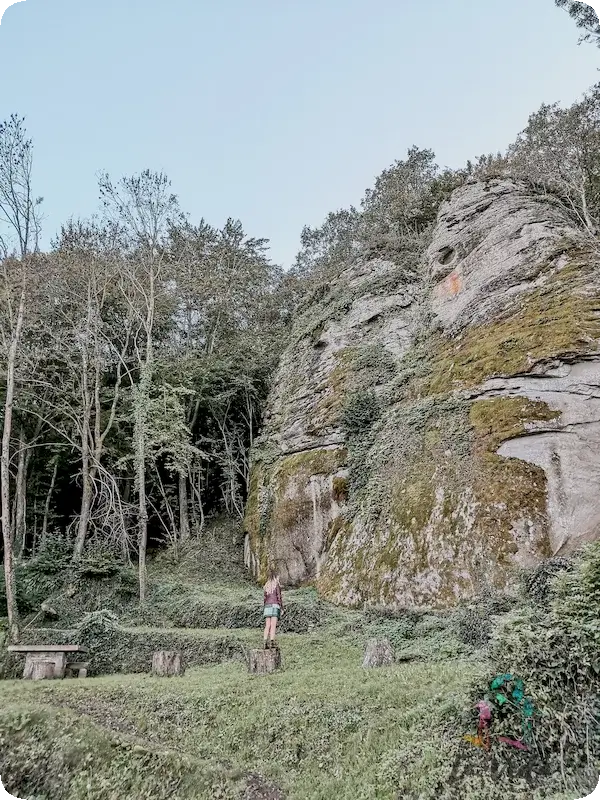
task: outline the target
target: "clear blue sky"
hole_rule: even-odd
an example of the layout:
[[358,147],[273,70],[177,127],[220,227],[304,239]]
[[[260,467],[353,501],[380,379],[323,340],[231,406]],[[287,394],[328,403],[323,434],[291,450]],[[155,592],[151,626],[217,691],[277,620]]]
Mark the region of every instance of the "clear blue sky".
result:
[[148,168],[165,170],[190,217],[221,225],[228,216],[239,217],[250,234],[271,239],[273,259],[288,267],[294,258],[303,224],[318,225],[329,211],[358,202],[376,175],[414,144],[435,149],[440,165],[459,166],[469,157],[504,148],[543,101],[570,103],[599,78],[600,51],[591,45],[577,46],[578,33],[571,19],[548,0],[209,0],[27,0],[8,8],[0,26],[0,119],[14,112],[24,115],[35,144],[35,189],[45,197],[45,244],[68,216],[88,216],[97,209],[96,173],[107,169],[114,178]]

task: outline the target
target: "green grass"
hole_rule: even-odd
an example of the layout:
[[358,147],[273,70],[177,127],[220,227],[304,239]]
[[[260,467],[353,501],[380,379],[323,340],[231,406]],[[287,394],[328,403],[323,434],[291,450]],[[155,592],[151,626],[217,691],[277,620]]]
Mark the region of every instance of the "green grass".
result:
[[[481,673],[480,665],[461,661],[399,665],[388,669],[364,671],[361,666],[362,648],[349,639],[290,635],[281,638],[284,671],[268,677],[248,676],[244,664],[234,663],[188,671],[184,678],[161,680],[143,676],[120,676],[46,684],[7,682],[3,685],[3,704],[0,717],[2,777],[10,792],[12,769],[19,778],[19,741],[45,740],[49,748],[80,748],[76,770],[68,771],[72,785],[62,790],[48,784],[47,773],[41,767],[12,788],[35,792],[38,798],[121,797],[137,785],[135,797],[168,796],[154,793],[161,774],[172,787],[174,777],[184,773],[177,797],[239,797],[240,779],[254,771],[267,777],[291,798],[395,798],[400,788],[407,794],[434,788],[437,771],[444,771],[448,727],[465,703],[470,683]],[[88,758],[98,786],[105,780],[105,794],[89,794],[79,772]],[[148,760],[145,785],[138,762],[145,752]],[[217,782],[223,795],[213,794],[212,780]],[[255,632],[247,632],[248,641],[258,638]],[[407,764],[407,751],[415,758]],[[18,720],[22,730],[13,732]]]
[[[138,672],[44,683],[2,681],[0,712],[0,774],[6,789],[24,800],[168,800],[372,800],[572,800],[588,791],[564,793],[560,776],[553,775],[540,760],[514,752],[485,754],[463,741],[463,734],[475,732],[471,707],[493,672],[485,652],[465,642],[456,613],[394,612],[388,609],[343,610],[321,602],[311,589],[284,593],[292,624],[279,633],[284,670],[271,676],[249,676],[243,658],[244,650],[261,645],[261,590],[244,578],[232,537],[231,560],[218,564],[218,538],[213,549],[205,541],[193,544],[175,560],[168,553],[150,566],[153,594],[143,614],[132,605],[116,627],[94,641],[92,661],[109,669]],[[180,649],[190,666],[182,678],[154,679],[148,673],[153,649]],[[384,669],[364,670],[361,665],[367,639],[386,636],[403,662]],[[80,635],[73,631],[36,630],[31,636],[50,637]],[[255,785],[278,787],[279,792],[245,792],[251,775]],[[101,597],[111,598],[108,583]]]
[[[473,730],[468,712],[474,685],[486,680],[488,665],[480,658],[417,662],[364,671],[361,665],[363,647],[354,637],[321,634],[281,636],[284,671],[270,676],[250,676],[241,662],[188,670],[184,677],[168,679],[124,675],[42,684],[14,681],[4,682],[0,717],[0,772],[6,787],[20,797],[41,800],[107,800],[120,798],[241,799],[248,775],[257,774],[279,788],[288,800],[339,800],[465,798],[473,800],[553,800],[580,795],[534,790],[497,774],[497,762],[464,743],[461,735]],[[242,633],[249,645],[260,638],[256,630]]]

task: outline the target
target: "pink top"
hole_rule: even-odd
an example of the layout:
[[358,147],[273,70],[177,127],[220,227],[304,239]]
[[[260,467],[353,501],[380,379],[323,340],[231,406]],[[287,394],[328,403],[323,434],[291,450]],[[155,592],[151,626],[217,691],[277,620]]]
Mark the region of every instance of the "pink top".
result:
[[264,605],[272,605],[276,604],[283,608],[281,588],[279,584],[272,591],[268,593],[265,590],[264,595]]

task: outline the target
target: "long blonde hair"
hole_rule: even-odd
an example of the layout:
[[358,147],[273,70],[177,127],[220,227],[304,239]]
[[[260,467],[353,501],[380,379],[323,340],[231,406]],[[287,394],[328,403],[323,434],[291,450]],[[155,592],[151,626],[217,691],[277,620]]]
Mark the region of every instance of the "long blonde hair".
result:
[[276,571],[271,568],[268,572],[268,577],[267,581],[264,586],[264,590],[267,594],[271,592],[280,585],[279,577]]

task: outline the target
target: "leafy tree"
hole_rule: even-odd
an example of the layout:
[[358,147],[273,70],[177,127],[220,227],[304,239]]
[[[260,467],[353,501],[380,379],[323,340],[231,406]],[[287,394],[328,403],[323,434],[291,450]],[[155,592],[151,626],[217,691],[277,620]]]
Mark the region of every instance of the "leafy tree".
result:
[[159,296],[163,287],[160,282],[164,259],[164,242],[169,225],[180,215],[176,197],[170,190],[170,182],[164,174],[147,170],[138,175],[122,179],[115,185],[106,174],[100,181],[100,194],[107,218],[123,230],[129,257],[122,265],[126,268],[122,283],[123,295],[134,315],[134,350],[137,357],[137,380],[133,388],[135,486],[138,499],[138,548],[140,603],[145,603],[147,582],[146,559],[148,536],[148,509],[146,499],[146,475],[150,402],[155,363],[155,329]]
[[508,150],[504,169],[513,176],[525,178],[561,196],[585,228],[592,234],[596,232],[600,215],[600,83],[587,93],[582,100],[565,109],[556,104],[543,106],[530,117],[526,128]]
[[352,205],[349,209],[343,209],[329,213],[321,227],[313,228],[307,226],[303,228],[301,236],[301,247],[293,267],[293,274],[302,279],[326,279],[328,275],[334,274],[339,271],[341,267],[349,262],[358,249],[358,229],[361,213]]
[[579,29],[583,31],[579,42],[590,42],[600,46],[600,25],[597,14],[594,10],[588,3],[577,0],[554,0],[557,6],[566,10],[574,21]]

